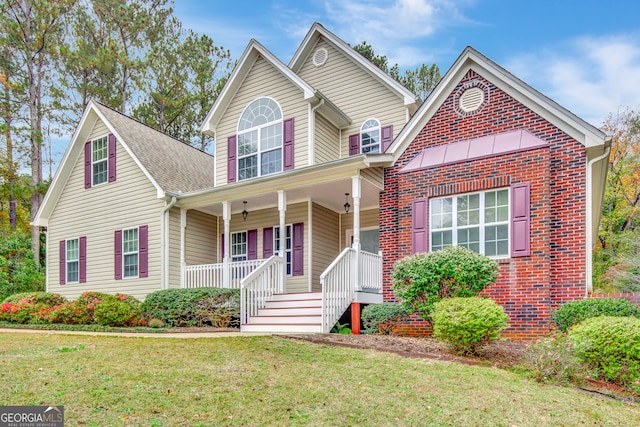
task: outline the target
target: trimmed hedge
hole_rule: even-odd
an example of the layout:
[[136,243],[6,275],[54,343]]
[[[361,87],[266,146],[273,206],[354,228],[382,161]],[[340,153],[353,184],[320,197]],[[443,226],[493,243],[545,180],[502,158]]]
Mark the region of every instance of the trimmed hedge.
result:
[[640,319],[633,317],[600,316],[588,319],[570,328],[569,337],[577,356],[596,370],[600,378],[634,390],[640,393]]
[[194,289],[173,289],[159,291],[149,294],[141,306],[143,317],[159,319],[168,327],[213,325],[219,327],[239,326],[240,308],[240,291],[236,289],[204,288],[196,288]]
[[607,298],[601,299],[586,299],[578,300],[562,304],[558,310],[553,313],[552,319],[559,330],[566,332],[570,327],[590,318],[601,316],[613,316],[617,317],[624,316],[632,316],[640,319],[640,307],[625,299]]
[[398,303],[387,302],[385,303],[367,305],[362,311],[361,316],[363,323],[365,333],[376,334],[391,334],[397,325],[411,314],[410,310],[402,304]]

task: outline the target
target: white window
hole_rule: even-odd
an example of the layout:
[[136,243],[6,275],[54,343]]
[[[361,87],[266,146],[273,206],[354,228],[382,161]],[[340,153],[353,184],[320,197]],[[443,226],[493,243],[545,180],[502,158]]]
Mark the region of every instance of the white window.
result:
[[[292,276],[292,225],[285,225],[286,233],[284,249],[286,264],[286,272],[287,276]],[[279,226],[274,227],[274,247],[276,255],[280,249],[280,231]]]
[[231,233],[231,261],[242,261],[247,260],[247,231],[237,232]]
[[92,141],[92,184],[93,186],[108,182],[108,149],[107,136],[99,139]]
[[124,229],[122,241],[123,247],[122,251],[123,255],[123,278],[137,278],[139,274],[139,239],[138,228]]
[[361,128],[361,153],[380,153],[380,142],[381,138],[380,133],[380,124],[378,120],[374,119],[369,119],[364,122]]
[[472,193],[439,198],[430,200],[430,250],[437,250],[449,246],[461,246],[490,257],[507,257],[509,253],[509,189],[500,189],[476,193]]
[[66,241],[66,279],[65,283],[79,283],[79,239],[70,239]]
[[247,106],[239,121],[237,143],[238,180],[242,180],[265,175],[281,172],[283,168],[282,164],[283,129],[282,111],[276,101],[270,98],[259,98]]

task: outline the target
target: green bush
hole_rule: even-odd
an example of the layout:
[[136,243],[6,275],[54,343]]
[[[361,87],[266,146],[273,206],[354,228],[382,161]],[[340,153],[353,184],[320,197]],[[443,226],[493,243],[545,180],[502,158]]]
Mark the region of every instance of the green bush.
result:
[[158,291],[148,295],[141,306],[142,314],[145,318],[156,318],[162,320],[168,327],[185,326],[192,326],[217,323],[221,319],[227,319],[231,314],[230,324],[237,324],[239,320],[239,304],[240,294],[239,289],[201,288],[193,289],[174,289]]
[[103,326],[112,326],[116,327],[127,326],[133,326],[139,324],[141,313],[140,306],[140,302],[129,296],[120,294],[103,299],[100,303],[95,305],[94,312],[94,319],[97,324]]
[[576,355],[573,347],[566,335],[556,331],[556,334],[550,337],[540,339],[537,343],[527,346],[524,352],[522,360],[522,366],[530,372],[535,381],[545,383],[555,383],[565,385],[571,383],[581,383],[588,374],[586,367],[581,362]]
[[66,302],[66,298],[60,295],[54,293],[42,292],[26,292],[22,293],[14,294],[6,298],[3,302],[13,302],[11,303],[26,302],[40,304],[40,303],[45,304],[51,306],[57,305]]
[[558,329],[565,332],[572,326],[590,318],[601,316],[613,316],[617,317],[624,316],[632,316],[640,319],[640,307],[627,300],[611,298],[605,298],[601,299],[585,299],[569,302],[561,305],[560,308],[553,313],[552,318]]
[[367,305],[362,311],[361,316],[363,323],[365,333],[378,334],[391,334],[396,326],[411,314],[410,310],[402,304],[386,302],[388,303],[375,304]]
[[475,354],[483,345],[499,337],[499,332],[507,327],[509,318],[501,306],[494,301],[489,299],[476,297],[466,298],[447,298],[435,303],[432,313],[433,334],[438,339],[447,343],[454,352],[461,354]]
[[45,278],[44,269],[37,266],[33,260],[33,253],[31,249],[31,238],[30,233],[21,231],[14,231],[4,238],[0,240],[0,300],[3,300],[12,294],[39,291],[44,291],[45,287]]
[[640,319],[633,317],[600,316],[585,320],[571,328],[569,332],[569,339],[572,343],[578,357],[596,370],[599,378],[640,392]]
[[393,273],[393,286],[394,292],[409,308],[420,313],[422,317],[428,319],[434,304],[442,299],[452,297],[470,297],[475,295],[497,280],[499,272],[499,266],[495,261],[485,256],[458,246],[427,253],[418,253],[395,262]]
[[46,315],[50,311],[57,305],[64,303],[66,299],[60,295],[44,292],[31,292],[17,294],[7,297],[0,307],[0,320],[14,323],[27,324],[48,323]]
[[67,302],[54,307],[42,317],[50,323],[55,324],[82,325],[86,325],[93,324],[93,310],[89,310],[86,303],[82,301],[76,300],[75,301]]

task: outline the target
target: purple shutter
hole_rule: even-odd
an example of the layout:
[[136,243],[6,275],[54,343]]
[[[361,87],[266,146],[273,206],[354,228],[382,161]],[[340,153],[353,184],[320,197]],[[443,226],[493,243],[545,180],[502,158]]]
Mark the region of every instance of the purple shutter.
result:
[[[304,223],[297,223],[292,225],[293,241],[292,256],[292,276],[300,276],[304,274]],[[284,241],[286,230],[281,230],[281,240],[284,244]]]
[[84,236],[79,238],[79,283],[86,283],[87,270],[86,259],[86,236]]
[[511,235],[512,239],[511,246],[511,257],[530,256],[530,183],[520,183],[511,186],[511,212]]
[[59,281],[62,286],[66,283],[66,241],[62,239],[59,243],[59,252],[60,250],[59,259]]
[[220,257],[223,261],[224,260],[225,250],[225,237],[224,233],[222,234],[221,235],[221,252]]
[[237,166],[236,161],[237,143],[237,139],[236,135],[232,135],[234,136],[228,137],[227,158],[227,179],[228,183],[236,182]]
[[109,134],[108,137],[108,182],[112,182],[116,181],[116,138],[114,134]]
[[247,260],[257,260],[257,244],[258,236],[257,229],[247,230]]
[[148,277],[148,225],[139,226],[139,277],[142,278]]
[[85,143],[84,156],[84,173],[85,189],[91,188],[92,184],[92,150],[91,141]]
[[413,201],[412,204],[412,253],[428,252],[428,198],[421,198]]
[[114,275],[116,280],[122,279],[122,230],[116,230],[114,238]]
[[388,149],[391,144],[393,140],[393,125],[389,125],[391,126],[382,127],[381,132],[381,145],[382,145],[381,149],[381,153],[384,153]]
[[294,119],[290,118],[283,122],[283,170],[285,171],[294,169]]
[[349,155],[355,155],[360,154],[360,134],[349,135]]
[[263,258],[266,259],[274,255],[274,232],[273,227],[263,228]]

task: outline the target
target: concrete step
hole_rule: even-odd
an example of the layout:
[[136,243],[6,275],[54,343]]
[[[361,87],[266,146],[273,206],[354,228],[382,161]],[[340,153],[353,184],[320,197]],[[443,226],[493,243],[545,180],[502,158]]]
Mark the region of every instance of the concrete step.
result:
[[320,323],[314,324],[269,324],[256,323],[252,324],[241,325],[241,332],[257,332],[280,333],[322,333],[322,327]]
[[308,324],[321,323],[321,315],[298,315],[284,316],[278,315],[276,316],[253,316],[249,317],[248,324],[256,323],[269,324]]
[[297,316],[318,315],[322,314],[322,306],[310,307],[301,307],[297,306],[287,307],[270,307],[268,303],[266,308],[260,309],[259,308],[257,317],[268,316]]

